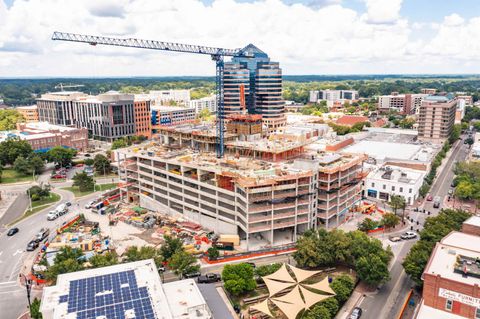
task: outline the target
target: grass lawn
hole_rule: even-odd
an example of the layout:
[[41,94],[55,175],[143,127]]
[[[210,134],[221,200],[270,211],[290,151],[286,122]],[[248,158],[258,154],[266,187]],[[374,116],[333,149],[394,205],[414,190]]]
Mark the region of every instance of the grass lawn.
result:
[[57,194],[52,192],[50,197],[37,201],[32,201],[32,210],[27,209],[23,215],[10,224],[14,224],[38,212],[59,201],[61,197]]
[[31,174],[25,175],[19,173],[14,170],[9,168],[10,169],[4,169],[1,176],[2,176],[1,183],[2,184],[14,183],[21,182],[33,181],[33,177]]
[[[94,190],[90,190],[83,192],[81,192],[77,186],[70,186],[72,187],[67,187],[61,188],[70,192],[74,193],[75,197],[80,197],[85,196],[94,192]],[[118,185],[115,183],[108,183],[106,184],[95,184],[95,191],[103,191],[115,188]]]

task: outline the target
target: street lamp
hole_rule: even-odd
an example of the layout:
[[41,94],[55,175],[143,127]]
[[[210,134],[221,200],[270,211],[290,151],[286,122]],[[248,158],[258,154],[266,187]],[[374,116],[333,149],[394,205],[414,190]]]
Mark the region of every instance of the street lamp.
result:
[[30,295],[31,297],[32,280],[27,277],[27,276],[23,274],[19,274],[20,279],[23,276],[25,280],[25,284],[27,295],[27,297],[29,309],[31,309],[31,302]]

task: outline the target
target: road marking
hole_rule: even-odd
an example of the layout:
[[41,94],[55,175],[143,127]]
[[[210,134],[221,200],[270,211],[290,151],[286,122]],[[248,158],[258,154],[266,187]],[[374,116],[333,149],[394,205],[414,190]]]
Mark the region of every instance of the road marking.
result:
[[0,285],[4,285],[9,284],[16,283],[16,281],[8,281],[6,282],[0,282]]
[[0,257],[3,253],[3,251],[0,251]]
[[23,252],[23,250],[17,249],[17,251],[12,255],[15,256],[18,254],[24,253]]

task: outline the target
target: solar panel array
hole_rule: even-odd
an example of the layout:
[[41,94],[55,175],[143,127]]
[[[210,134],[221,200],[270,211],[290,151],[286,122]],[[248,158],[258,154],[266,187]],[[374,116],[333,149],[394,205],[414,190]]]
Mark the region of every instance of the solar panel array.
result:
[[70,281],[69,294],[60,296],[59,301],[61,304],[67,302],[67,313],[77,313],[77,319],[95,319],[102,316],[108,319],[126,319],[126,312],[134,312],[134,319],[147,319],[156,318],[151,302],[147,287],[138,287],[136,277],[133,270]]

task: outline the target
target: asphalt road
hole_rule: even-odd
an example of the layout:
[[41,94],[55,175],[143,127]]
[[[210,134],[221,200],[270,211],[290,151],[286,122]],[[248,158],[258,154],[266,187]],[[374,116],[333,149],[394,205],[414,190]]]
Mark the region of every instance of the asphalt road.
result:
[[[414,285],[413,281],[406,275],[401,264],[408,252],[415,242],[415,240],[401,242],[402,247],[398,255],[391,265],[390,271],[391,275],[390,281],[380,287],[377,294],[367,295],[362,301],[359,306],[363,309],[362,319],[389,319],[396,318],[402,306],[408,292]],[[430,193],[433,197],[440,196],[443,200],[448,193],[453,176],[453,168],[456,161],[464,161],[468,153],[468,147],[460,141],[455,145],[451,155],[432,187]],[[414,226],[414,230],[421,230],[423,224],[428,215],[420,212],[411,214],[415,222],[419,220],[419,226]],[[433,202],[425,201],[424,206],[425,210],[431,212],[431,216],[437,215],[441,208],[433,208]]]

